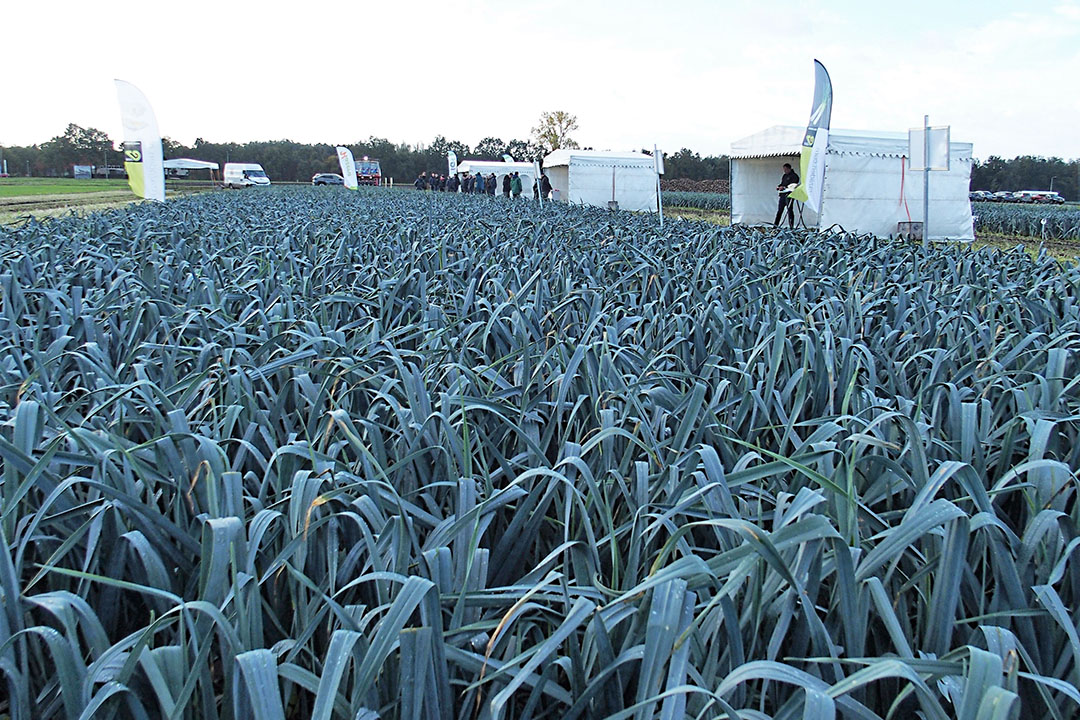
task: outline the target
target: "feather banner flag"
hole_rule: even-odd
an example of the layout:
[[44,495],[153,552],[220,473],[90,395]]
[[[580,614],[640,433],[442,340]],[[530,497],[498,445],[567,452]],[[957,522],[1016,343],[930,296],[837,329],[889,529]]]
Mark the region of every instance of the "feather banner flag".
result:
[[125,169],[128,175],[130,187],[137,196],[150,200],[165,201],[165,191],[163,157],[161,138],[153,110],[144,94],[136,87],[128,82],[117,79],[115,83],[121,112],[124,136],[123,147]]
[[808,207],[816,212],[820,211],[823,188],[826,155],[833,97],[833,93],[829,74],[821,62],[815,59],[815,86],[812,110],[801,150],[800,165],[800,182],[798,187],[789,194],[792,199],[806,203]]
[[336,149],[344,181],[344,186],[349,189],[358,190],[358,180],[355,160],[351,150],[345,147],[338,146]]

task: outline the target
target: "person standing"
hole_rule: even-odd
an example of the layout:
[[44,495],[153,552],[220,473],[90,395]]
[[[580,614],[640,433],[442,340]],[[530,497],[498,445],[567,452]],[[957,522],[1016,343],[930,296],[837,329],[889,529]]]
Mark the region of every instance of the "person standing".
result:
[[798,186],[800,179],[789,163],[784,163],[783,168],[784,173],[780,183],[777,187],[779,193],[778,208],[774,222],[774,226],[780,226],[785,211],[786,209],[788,215],[789,227],[794,227],[794,215],[793,202],[790,196],[791,191]]
[[511,196],[515,199],[521,195],[522,191],[522,183],[520,178],[518,172],[514,172],[511,178],[510,187]]
[[498,182],[494,172],[489,175],[486,185],[487,190],[489,195],[494,196],[496,195]]
[[427,187],[427,183],[426,172],[422,171],[418,177],[414,182],[415,188],[419,190],[425,190]]
[[475,192],[482,194],[486,194],[486,180],[479,170],[476,175],[476,183]]
[[550,196],[552,191],[552,186],[547,175],[542,170],[541,174],[540,185],[540,191],[543,198],[547,200]]
[[502,189],[504,197],[509,198],[511,193],[511,176],[509,173],[503,176]]

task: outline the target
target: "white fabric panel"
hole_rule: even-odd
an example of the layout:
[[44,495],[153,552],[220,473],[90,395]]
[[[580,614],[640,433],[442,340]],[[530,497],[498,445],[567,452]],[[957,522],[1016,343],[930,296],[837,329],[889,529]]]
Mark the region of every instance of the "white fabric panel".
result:
[[[656,181],[655,170],[652,164],[634,167],[606,165],[591,162],[579,163],[575,157],[568,170],[568,192],[564,197],[569,202],[604,207],[613,199],[613,183],[614,187],[614,198],[619,204],[620,210],[653,212],[657,211],[656,198]],[[560,170],[558,166],[548,170],[549,174]]]
[[[905,158],[830,153],[827,161],[821,226],[826,229],[836,224],[848,231],[874,234],[879,236],[896,235],[900,221],[922,221],[923,173],[908,171]],[[972,240],[974,235],[968,190],[972,160],[953,156],[951,171],[930,173],[930,239]]]
[[546,167],[544,170],[552,186],[553,191],[557,189],[559,201],[566,202],[569,192],[569,166],[565,166]]
[[[786,156],[755,158],[733,158],[731,162],[732,184],[732,224],[771,224],[774,220],[778,206],[779,196],[776,187],[779,183],[783,174],[782,166],[786,162],[797,168],[799,157],[796,153]],[[802,218],[808,228],[815,228],[818,224],[818,214],[804,206],[802,212]],[[828,190],[828,170],[826,170],[826,199]]]
[[569,184],[568,191],[564,199],[570,203],[606,207],[608,201],[613,200],[613,187],[614,168],[592,165],[570,165],[569,170]]
[[625,210],[645,212],[657,212],[656,177],[655,166],[651,164],[646,167],[615,167],[615,176],[616,199],[621,210]]

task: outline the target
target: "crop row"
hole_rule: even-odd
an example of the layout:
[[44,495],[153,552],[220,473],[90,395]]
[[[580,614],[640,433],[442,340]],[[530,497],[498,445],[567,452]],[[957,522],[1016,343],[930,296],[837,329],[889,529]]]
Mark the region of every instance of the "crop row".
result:
[[980,203],[973,206],[976,232],[985,232],[1015,236],[1021,236],[1059,240],[1080,240],[1080,209],[1065,207]]
[[664,191],[662,195],[664,207],[680,207],[722,211],[730,211],[731,207],[730,194],[722,193],[675,191]]
[[295,718],[908,717],[1075,717],[1080,708],[1080,573],[1077,483],[1080,443],[1080,270],[1023,254],[897,244],[856,236],[723,228],[608,211],[379,190],[208,194],[0,230],[0,676],[0,713],[19,719],[101,717]]

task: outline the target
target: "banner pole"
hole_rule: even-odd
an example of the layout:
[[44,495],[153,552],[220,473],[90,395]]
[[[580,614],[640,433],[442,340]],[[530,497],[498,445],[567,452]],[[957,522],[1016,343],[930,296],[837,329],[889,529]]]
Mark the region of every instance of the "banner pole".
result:
[[923,143],[924,149],[923,167],[924,186],[923,209],[924,213],[923,230],[923,243],[924,247],[928,247],[929,241],[929,220],[928,216],[929,198],[928,185],[930,173],[929,124],[928,115],[924,115],[924,128]]
[[657,146],[654,142],[654,166],[656,177],[657,200],[659,216],[659,225],[662,230],[664,221],[662,206],[662,192],[660,178],[660,166],[659,151]]
[[541,180],[542,171],[541,170],[539,160],[534,160],[533,166],[534,168],[534,183],[536,188],[537,196],[539,203],[539,207],[543,207],[543,188]]

